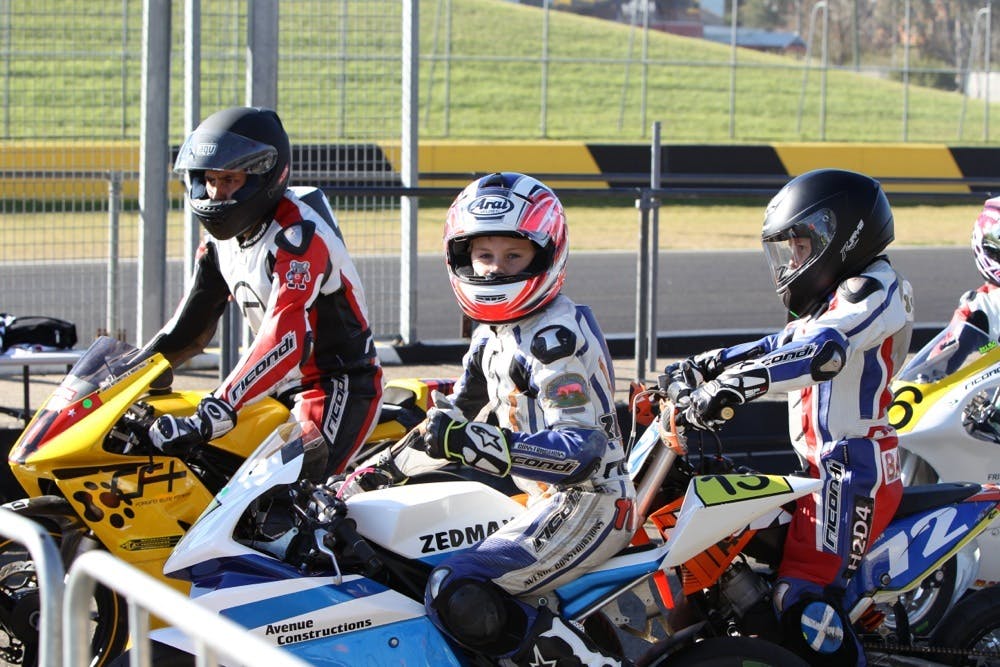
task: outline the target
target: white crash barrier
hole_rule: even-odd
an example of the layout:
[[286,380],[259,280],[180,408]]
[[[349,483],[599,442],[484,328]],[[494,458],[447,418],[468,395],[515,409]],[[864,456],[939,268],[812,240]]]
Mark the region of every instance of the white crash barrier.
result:
[[38,665],[59,665],[62,660],[62,647],[60,639],[62,630],[61,615],[64,593],[64,572],[58,549],[53,540],[41,525],[4,508],[0,508],[0,536],[18,542],[26,547],[35,566],[35,573],[40,599]]
[[175,590],[106,552],[92,551],[83,554],[75,560],[67,575],[64,606],[64,667],[83,667],[91,664],[88,630],[90,600],[97,582],[111,589],[127,600],[129,624],[133,655],[129,656],[131,666],[150,667],[149,615],[152,614],[193,639],[199,666],[217,667],[219,655],[229,663],[236,663],[250,667],[308,667],[308,663],[266,642],[235,623],[202,607]]

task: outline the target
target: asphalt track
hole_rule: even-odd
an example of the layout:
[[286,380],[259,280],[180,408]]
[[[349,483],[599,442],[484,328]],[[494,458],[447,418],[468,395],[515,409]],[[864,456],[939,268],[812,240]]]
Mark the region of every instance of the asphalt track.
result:
[[[656,293],[656,327],[660,336],[676,336],[707,331],[768,331],[781,326],[785,317],[775,291],[761,250],[721,251],[672,251],[659,253]],[[25,262],[0,266],[0,285],[7,287],[0,299],[0,313],[58,316],[76,323],[81,342],[89,342],[103,322],[103,311],[95,307],[105,299],[107,265],[96,263],[67,263],[57,267]],[[564,292],[579,303],[589,303],[607,335],[634,335],[636,326],[637,259],[635,251],[571,252]],[[917,324],[936,324],[948,321],[961,293],[981,283],[968,247],[891,248],[890,260],[911,282],[915,291]],[[461,315],[447,280],[443,258],[439,255],[423,255],[418,258],[416,341],[427,343],[461,337]],[[372,320],[378,333],[393,327],[398,318],[399,257],[356,257],[366,287]],[[120,322],[133,336],[135,329],[136,278],[134,261],[121,263]],[[179,300],[184,280],[179,260],[169,264],[166,280],[168,316]],[[90,293],[89,300],[76,297],[65,288],[67,279]]]
[[[656,328],[661,336],[720,330],[767,331],[780,328],[786,318],[761,250],[739,251],[668,251],[659,254],[656,288]],[[564,292],[576,301],[590,305],[606,334],[635,334],[637,266],[636,254],[631,252],[571,252]],[[890,248],[889,261],[913,284],[916,323],[933,326],[948,321],[962,293],[981,284],[969,247]],[[417,338],[423,341],[456,338],[460,331],[460,315],[447,281],[442,259],[421,256],[419,267]]]

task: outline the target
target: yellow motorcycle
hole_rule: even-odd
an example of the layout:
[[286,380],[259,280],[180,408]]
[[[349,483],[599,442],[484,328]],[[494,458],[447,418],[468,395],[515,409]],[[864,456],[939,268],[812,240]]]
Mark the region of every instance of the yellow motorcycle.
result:
[[[239,466],[276,427],[288,420],[289,408],[274,398],[265,398],[240,410],[236,429],[181,456],[168,456],[153,447],[148,436],[149,425],[160,415],[190,416],[206,391],[171,391],[172,369],[162,354],[142,355],[132,345],[103,336],[92,344],[34,416],[10,451],[9,464],[26,497],[3,506],[44,525],[59,546],[64,566],[68,568],[78,553],[101,548],[187,594],[188,584],[162,576],[163,563],[177,543]],[[26,549],[14,542],[0,538],[0,659],[9,664],[30,665],[37,663],[37,629],[38,591],[34,568]],[[397,440],[424,418],[432,390],[450,391],[450,380],[399,380],[388,383],[381,420],[364,447],[373,450]],[[107,589],[98,586],[92,601],[92,648],[100,666],[124,650],[127,640],[127,621],[124,601]]]

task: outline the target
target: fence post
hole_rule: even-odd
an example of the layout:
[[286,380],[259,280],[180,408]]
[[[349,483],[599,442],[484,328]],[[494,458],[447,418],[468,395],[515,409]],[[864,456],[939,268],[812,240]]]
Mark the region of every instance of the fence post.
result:
[[117,336],[119,332],[118,309],[119,296],[118,292],[119,276],[119,244],[120,216],[122,192],[122,172],[110,172],[109,177],[108,228],[108,261],[106,293],[106,328],[109,336]]
[[661,132],[661,126],[659,121],[655,121],[652,126],[651,157],[650,187],[652,192],[649,201],[650,208],[649,243],[649,280],[647,292],[649,317],[648,321],[647,338],[648,370],[655,374],[657,370],[657,347],[658,343],[657,320],[658,255],[659,235],[659,211],[660,201],[654,194],[659,190],[661,181],[661,152],[660,148]]
[[637,268],[635,342],[634,356],[636,367],[636,380],[642,382],[645,378],[645,362],[647,353],[648,319],[648,283],[650,210],[652,206],[652,197],[649,189],[641,188],[639,198],[634,202],[640,213],[639,242]]

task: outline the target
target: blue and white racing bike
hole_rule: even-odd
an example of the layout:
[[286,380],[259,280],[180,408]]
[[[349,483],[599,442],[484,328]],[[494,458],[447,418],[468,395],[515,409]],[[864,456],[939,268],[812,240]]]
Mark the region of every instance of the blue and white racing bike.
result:
[[[422,602],[428,574],[438,562],[478,541],[524,510],[518,502],[483,484],[471,481],[434,482],[379,489],[342,498],[314,480],[326,450],[315,434],[294,423],[278,430],[243,466],[183,538],[165,565],[166,574],[191,581],[194,600],[315,665],[474,665],[494,663],[451,642],[426,617]],[[550,592],[542,602],[568,621],[578,623],[607,650],[646,665],[802,665],[803,661],[781,647],[770,607],[770,588],[791,502],[819,487],[818,479],[735,471],[718,457],[689,458],[685,435],[675,426],[673,405],[667,402],[660,417],[649,426],[630,453],[630,471],[637,481],[638,509],[647,521],[630,546],[600,567]],[[939,563],[974,538],[999,511],[1000,489],[972,484],[909,489],[899,514],[863,561],[847,606],[874,654],[909,659],[915,653],[962,660],[994,659],[992,649],[981,644],[993,627],[970,618],[938,644],[917,647],[903,635],[881,636],[870,610],[914,586]],[[167,628],[156,633],[155,665],[192,664],[193,641]],[[623,612],[627,596],[638,597],[645,624],[638,624]]]

